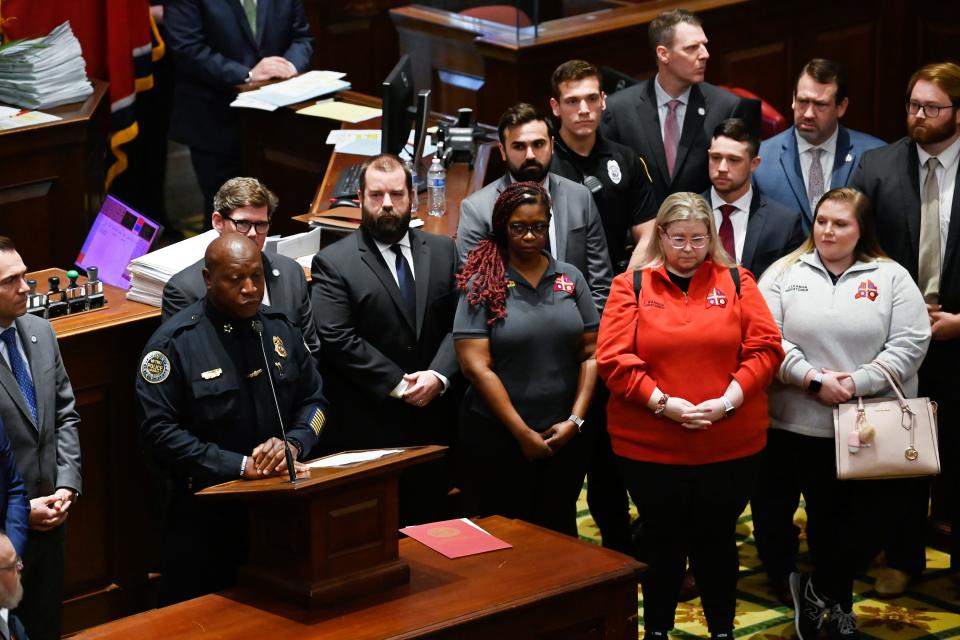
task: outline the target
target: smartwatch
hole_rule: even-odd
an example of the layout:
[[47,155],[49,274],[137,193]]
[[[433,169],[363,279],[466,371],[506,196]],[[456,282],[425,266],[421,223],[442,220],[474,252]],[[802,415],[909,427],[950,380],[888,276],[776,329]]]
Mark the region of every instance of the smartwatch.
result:
[[568,420],[572,422],[576,425],[578,433],[582,433],[582,427],[585,422],[584,418],[578,416],[574,414],[571,414],[568,419]]
[[807,390],[812,393],[817,393],[821,390],[823,377],[821,373],[817,372],[813,379],[808,383]]
[[725,396],[721,396],[721,399],[724,405],[724,417],[728,418],[734,415],[736,411],[736,409],[731,401]]

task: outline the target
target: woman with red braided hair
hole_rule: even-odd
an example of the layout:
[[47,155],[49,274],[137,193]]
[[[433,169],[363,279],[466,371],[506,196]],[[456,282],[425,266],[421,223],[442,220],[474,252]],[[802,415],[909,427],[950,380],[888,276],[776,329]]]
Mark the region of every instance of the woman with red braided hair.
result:
[[596,379],[594,354],[599,318],[584,276],[573,265],[556,261],[545,249],[550,217],[550,197],[539,183],[522,182],[509,185],[498,197],[492,213],[491,236],[476,244],[457,280],[463,291],[455,317],[453,333],[461,369],[471,384],[462,405],[460,427],[463,502],[469,516],[498,514],[521,519],[576,537],[576,501],[583,482],[589,448],[580,432]]

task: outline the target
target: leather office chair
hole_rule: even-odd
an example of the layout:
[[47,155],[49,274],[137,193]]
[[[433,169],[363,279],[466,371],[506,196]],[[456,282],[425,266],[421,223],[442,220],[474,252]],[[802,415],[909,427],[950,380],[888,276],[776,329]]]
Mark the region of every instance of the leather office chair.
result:
[[724,89],[740,97],[757,100],[761,102],[761,138],[765,140],[787,129],[789,126],[787,119],[781,114],[770,104],[755,94],[745,89],[737,87],[720,86]]
[[530,18],[524,11],[509,5],[489,5],[470,8],[459,12],[462,15],[484,20],[495,22],[510,26],[515,26],[519,23],[519,27],[529,27],[533,24]]

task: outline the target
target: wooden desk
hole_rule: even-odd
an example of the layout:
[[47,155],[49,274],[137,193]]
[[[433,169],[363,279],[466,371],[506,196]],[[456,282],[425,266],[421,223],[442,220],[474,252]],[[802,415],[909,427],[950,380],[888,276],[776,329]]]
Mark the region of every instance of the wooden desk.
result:
[[76,638],[100,639],[153,637],[243,639],[261,637],[358,640],[394,638],[573,638],[636,639],[638,634],[637,599],[637,573],[641,566],[632,558],[522,522],[495,516],[479,521],[484,528],[513,545],[511,549],[451,560],[408,538],[400,542],[400,557],[411,565],[410,584],[366,596],[344,604],[311,612],[246,590],[234,589],[145,613],[82,632]]
[[[160,544],[147,473],[140,454],[133,384],[143,346],[159,324],[159,308],[126,300],[124,291],[105,284],[106,305],[103,309],[51,320],[76,398],[82,454],[83,495],[67,521],[66,570],[64,589],[63,631],[67,633],[141,610],[149,606],[148,574]],[[49,269],[28,275],[38,281],[38,290],[47,290],[47,276],[58,275],[63,286],[67,281],[64,270]]]
[[[455,237],[459,221],[460,204],[463,199],[486,184],[490,174],[502,166],[496,142],[490,141],[478,145],[475,163],[472,170],[465,164],[454,164],[447,170],[446,185],[446,214],[442,217],[432,217],[426,214],[427,202],[427,192],[419,194],[417,217],[424,221],[423,230],[432,233]],[[324,246],[357,228],[361,215],[360,208],[342,207],[330,209],[330,199],[334,186],[341,171],[354,164],[363,162],[366,157],[332,152],[324,177],[313,198],[307,213],[293,218],[301,222],[319,224],[324,227],[325,237],[321,240]],[[382,120],[378,118],[356,124],[344,123],[342,128],[365,129],[379,129]],[[369,106],[381,106],[378,99],[365,97]]]
[[84,102],[44,110],[64,119],[60,121],[0,132],[0,233],[13,238],[26,265],[36,267],[55,264],[72,266],[103,199],[104,174],[109,106],[106,97],[108,83],[93,80],[94,93]]

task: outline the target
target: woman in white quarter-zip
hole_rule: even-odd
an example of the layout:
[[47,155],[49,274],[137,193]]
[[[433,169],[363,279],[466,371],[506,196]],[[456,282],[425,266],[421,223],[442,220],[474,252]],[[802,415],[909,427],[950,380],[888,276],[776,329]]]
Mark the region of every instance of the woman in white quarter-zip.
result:
[[835,406],[856,396],[886,395],[889,391],[881,373],[869,364],[880,360],[900,376],[906,395],[916,395],[917,373],[931,338],[930,324],[922,295],[907,270],[884,255],[878,243],[867,197],[852,188],[837,188],[826,193],[817,205],[811,235],[803,246],[768,269],[758,284],[782,333],[785,359],[769,392],[770,431],[764,469],[753,505],[754,522],[762,531],[765,521],[783,517],[775,511],[789,506],[777,492],[792,484],[804,494],[808,519],[808,541],[815,568],[812,574],[791,573],[789,580],[795,606],[797,634],[803,640],[816,637],[826,616],[830,638],[858,638],[852,607],[853,576],[858,561],[862,561],[863,542],[854,514],[865,510],[855,508],[856,487],[836,479],[832,413]]

